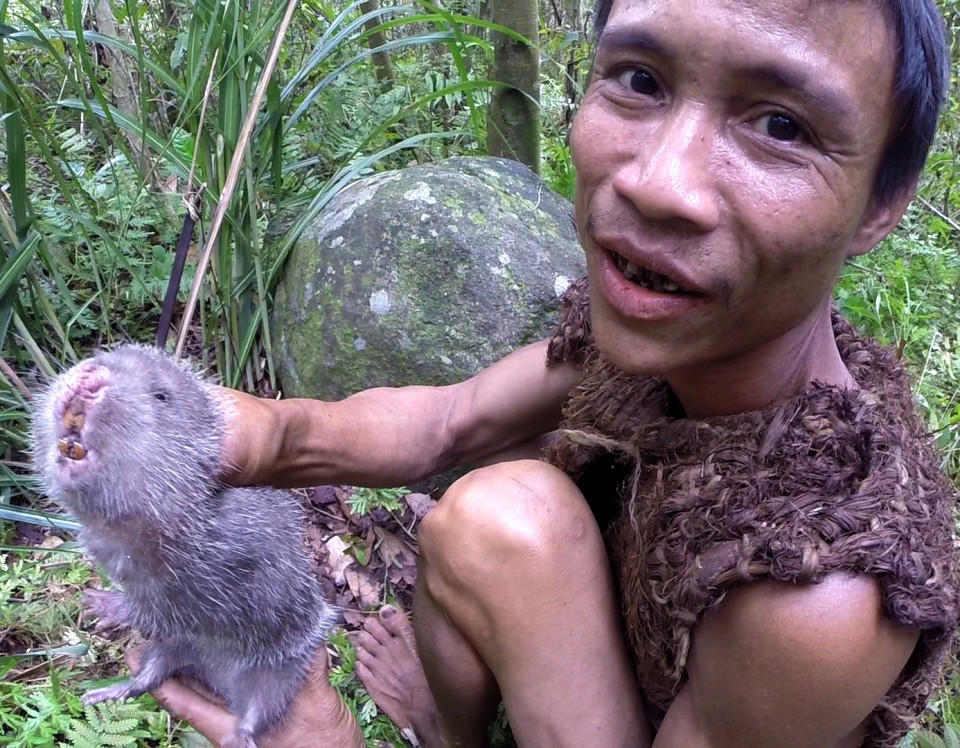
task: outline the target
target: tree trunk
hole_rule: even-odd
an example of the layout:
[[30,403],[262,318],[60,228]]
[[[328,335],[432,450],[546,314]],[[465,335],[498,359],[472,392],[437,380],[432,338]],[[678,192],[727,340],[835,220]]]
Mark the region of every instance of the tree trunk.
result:
[[535,173],[539,173],[539,61],[538,38],[538,6],[536,0],[492,0],[491,7],[493,22],[514,29],[532,42],[528,45],[514,40],[502,34],[494,34],[495,52],[493,78],[507,87],[495,89],[488,114],[487,127],[487,147],[490,155],[512,158],[528,165]]
[[[390,56],[387,52],[375,52],[373,57],[377,78],[383,84],[396,84]],[[378,31],[368,34],[368,44],[372,50],[383,45],[388,41],[382,31]],[[363,14],[377,10],[379,5],[377,0],[368,0],[360,5]],[[376,19],[370,19],[364,25],[368,32],[380,25],[380,21]]]
[[[140,121],[139,92],[134,73],[128,62],[122,54],[104,45],[104,61],[110,72],[110,85],[114,104],[117,109],[134,121]],[[105,35],[131,43],[129,35],[118,28],[109,0],[95,0],[93,7],[94,16],[98,31]],[[144,176],[150,173],[150,161],[141,139],[131,132],[124,131],[131,148],[138,159],[141,172]]]

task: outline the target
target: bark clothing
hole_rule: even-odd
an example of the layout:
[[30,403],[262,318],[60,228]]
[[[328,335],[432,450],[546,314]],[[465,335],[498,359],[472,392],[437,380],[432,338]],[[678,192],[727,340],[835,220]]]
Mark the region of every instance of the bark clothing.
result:
[[693,625],[734,586],[765,579],[791,583],[817,583],[832,571],[875,575],[881,587],[885,614],[902,625],[921,630],[919,642],[904,671],[871,716],[865,747],[894,747],[923,710],[952,646],[960,596],[955,530],[956,492],[945,477],[913,404],[908,376],[892,352],[858,335],[837,313],[832,320],[839,350],[859,389],[813,383],[795,396],[757,411],[703,419],[688,419],[663,379],[627,374],[602,357],[591,337],[586,278],[569,288],[548,354],[549,362],[575,362],[585,375],[564,406],[560,437],[546,457],[575,480],[596,514],[613,561],[630,645],[654,724],[658,724],[683,684]]

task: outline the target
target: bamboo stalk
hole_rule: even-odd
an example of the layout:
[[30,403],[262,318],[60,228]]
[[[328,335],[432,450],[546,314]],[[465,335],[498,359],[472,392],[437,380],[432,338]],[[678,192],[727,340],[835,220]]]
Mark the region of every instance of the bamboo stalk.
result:
[[182,321],[175,352],[176,359],[181,356],[192,317],[195,311],[204,275],[207,268],[214,245],[217,240],[226,212],[233,195],[239,174],[262,101],[277,61],[281,45],[291,21],[298,0],[288,0],[286,11],[275,36],[266,62],[262,71],[233,154],[228,173],[215,210],[209,235],[198,263],[195,276]]

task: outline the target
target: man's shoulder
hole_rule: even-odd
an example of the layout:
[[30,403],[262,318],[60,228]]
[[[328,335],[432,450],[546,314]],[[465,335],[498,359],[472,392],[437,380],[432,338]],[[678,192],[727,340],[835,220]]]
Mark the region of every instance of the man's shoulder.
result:
[[703,616],[693,632],[693,645],[687,666],[692,702],[700,713],[696,716],[708,733],[755,734],[757,729],[771,729],[770,738],[780,745],[827,745],[843,739],[884,697],[911,656],[920,632],[901,626],[883,614],[883,592],[874,577],[839,573],[826,576],[819,584],[795,585],[764,581],[733,588],[720,605]]

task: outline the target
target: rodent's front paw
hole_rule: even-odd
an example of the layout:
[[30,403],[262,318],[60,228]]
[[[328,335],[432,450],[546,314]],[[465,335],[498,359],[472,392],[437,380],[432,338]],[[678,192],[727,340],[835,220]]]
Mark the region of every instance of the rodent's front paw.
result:
[[134,684],[133,680],[127,680],[113,685],[88,691],[82,696],[82,700],[85,705],[92,705],[103,701],[114,700],[123,700],[140,695],[134,692]]
[[113,590],[102,590],[90,589],[85,592],[83,600],[85,609],[84,618],[95,618],[94,630],[98,633],[107,636],[114,636],[122,633],[131,627],[129,616],[129,610],[123,593]]

